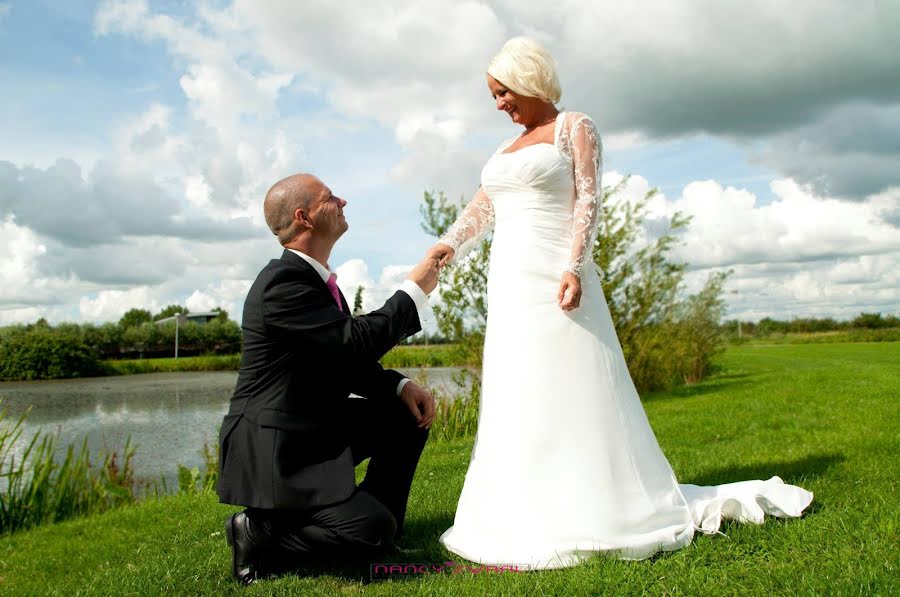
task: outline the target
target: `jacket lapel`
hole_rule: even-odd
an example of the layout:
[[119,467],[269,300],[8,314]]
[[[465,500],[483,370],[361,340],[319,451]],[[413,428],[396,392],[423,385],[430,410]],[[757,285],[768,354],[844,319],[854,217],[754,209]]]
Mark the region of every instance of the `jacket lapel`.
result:
[[[285,249],[281,257],[282,261],[289,263],[301,269],[307,278],[328,297],[329,300],[333,302],[333,298],[330,291],[317,271],[305,260],[289,250]],[[339,290],[340,297],[344,313],[350,314],[349,307],[342,291]]]

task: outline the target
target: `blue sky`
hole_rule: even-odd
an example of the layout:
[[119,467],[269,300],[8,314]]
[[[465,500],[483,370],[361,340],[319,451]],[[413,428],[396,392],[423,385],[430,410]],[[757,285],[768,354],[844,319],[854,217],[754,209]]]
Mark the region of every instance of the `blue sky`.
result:
[[344,3],[280,0],[188,3],[123,0],[97,2],[0,2],[0,83],[6,94],[0,109],[0,288],[0,324],[37,319],[89,321],[115,319],[133,305],[152,309],[175,302],[200,310],[219,304],[237,314],[248,284],[265,261],[280,252],[261,222],[260,199],[272,182],[295,171],[313,171],[349,201],[350,230],[332,255],[346,293],[365,285],[367,307],[374,309],[433,240],[420,231],[418,208],[424,189],[439,189],[456,199],[476,189],[481,165],[501,141],[519,133],[494,107],[483,81],[485,64],[509,36],[527,34],[540,39],[559,61],[564,107],[591,114],[604,137],[606,183],[633,174],[622,201],[659,187],[653,217],[684,211],[695,219],[676,255],[692,265],[687,285],[695,287],[712,271],[731,268],[729,314],[748,318],[817,315],[852,316],[862,310],[897,312],[899,301],[900,147],[900,90],[884,80],[900,80],[897,7],[889,3],[779,2],[648,1],[636,4],[560,2],[551,7],[499,1]]

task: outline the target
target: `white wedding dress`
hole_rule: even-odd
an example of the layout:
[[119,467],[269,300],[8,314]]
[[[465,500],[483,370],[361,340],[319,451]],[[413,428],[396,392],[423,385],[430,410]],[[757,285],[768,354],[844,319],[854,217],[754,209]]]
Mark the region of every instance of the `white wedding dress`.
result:
[[[764,515],[799,516],[812,500],[812,493],[776,478],[708,487],[679,484],[654,435],[630,377],[591,256],[600,197],[601,145],[592,121],[582,113],[564,112],[557,117],[554,144],[530,145],[511,153],[503,153],[513,140],[506,141],[483,167],[481,189],[441,241],[457,249],[454,261],[493,230],[488,287],[488,313],[484,352],[479,428],[453,525],[439,540],[448,550],[476,563],[534,569],[569,567],[596,553],[605,552],[627,559],[639,559],[687,545],[696,531],[715,533],[724,517],[761,524]],[[556,302],[561,276],[565,269],[581,275],[583,291],[580,307],[565,313]]]

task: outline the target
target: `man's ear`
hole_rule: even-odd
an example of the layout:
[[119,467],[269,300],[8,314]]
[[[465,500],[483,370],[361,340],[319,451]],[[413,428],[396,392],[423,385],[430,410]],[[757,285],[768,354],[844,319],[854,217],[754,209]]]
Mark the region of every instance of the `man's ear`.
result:
[[297,208],[294,213],[294,221],[299,223],[302,228],[309,229],[313,229],[313,224],[305,210],[301,208]]

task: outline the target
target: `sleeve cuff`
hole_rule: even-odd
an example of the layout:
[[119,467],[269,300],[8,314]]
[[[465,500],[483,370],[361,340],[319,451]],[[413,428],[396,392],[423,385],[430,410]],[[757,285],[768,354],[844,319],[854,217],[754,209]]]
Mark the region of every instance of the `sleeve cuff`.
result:
[[397,397],[400,397],[403,389],[408,382],[412,381],[408,378],[403,378],[399,383],[397,387],[396,392]]
[[399,289],[409,295],[415,304],[421,326],[422,319],[422,315],[426,307],[428,299],[427,295],[424,292],[416,283],[410,280],[404,280]]

